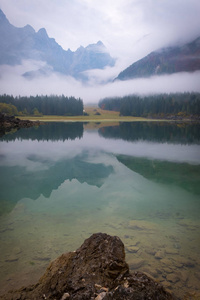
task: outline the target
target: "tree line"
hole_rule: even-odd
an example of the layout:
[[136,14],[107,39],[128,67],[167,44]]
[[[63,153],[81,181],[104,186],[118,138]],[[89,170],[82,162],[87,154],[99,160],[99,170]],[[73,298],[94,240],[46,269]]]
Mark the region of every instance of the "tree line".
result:
[[82,99],[73,97],[59,96],[55,95],[47,96],[40,95],[42,96],[32,96],[26,97],[28,96],[22,97],[24,96],[14,97],[9,95],[3,94],[5,95],[0,95],[0,111],[12,115],[33,115],[37,116],[44,115],[63,115],[68,116],[83,115],[83,103]]
[[119,97],[105,98],[99,101],[99,106],[101,109],[119,111],[121,116],[136,116],[141,117],[156,116],[177,115],[181,116],[194,115],[200,115],[200,93],[173,93],[169,94],[161,94],[145,96],[133,95],[123,97]]

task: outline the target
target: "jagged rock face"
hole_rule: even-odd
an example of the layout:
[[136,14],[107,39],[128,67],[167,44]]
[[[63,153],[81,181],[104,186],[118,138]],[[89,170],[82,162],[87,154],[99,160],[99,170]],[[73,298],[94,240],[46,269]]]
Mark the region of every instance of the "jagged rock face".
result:
[[87,47],[80,47],[74,52],[69,49],[66,51],[56,42],[54,38],[50,38],[47,33],[45,28],[41,28],[37,33],[29,24],[22,28],[18,28],[9,23],[9,22],[1,9],[0,10],[0,37],[1,41],[0,48],[0,65],[12,65],[10,66],[21,64],[23,60],[35,60],[43,63],[38,70],[27,70],[23,75],[27,78],[31,79],[40,75],[47,75],[53,71],[79,78],[82,76],[82,72],[93,69],[102,69],[108,66],[114,66],[115,62],[115,59],[111,57],[103,43],[99,41],[95,44],[88,45]]
[[77,251],[64,254],[52,262],[37,284],[4,295],[2,299],[6,300],[49,299],[72,299],[76,300],[87,299],[105,300],[114,299],[135,299],[133,300],[150,299],[152,300],[157,299],[161,300],[174,299],[172,295],[165,291],[163,287],[158,284],[144,274],[140,273],[130,274],[128,265],[125,261],[125,257],[124,246],[121,240],[117,236],[112,237],[104,233],[97,233],[88,238]]

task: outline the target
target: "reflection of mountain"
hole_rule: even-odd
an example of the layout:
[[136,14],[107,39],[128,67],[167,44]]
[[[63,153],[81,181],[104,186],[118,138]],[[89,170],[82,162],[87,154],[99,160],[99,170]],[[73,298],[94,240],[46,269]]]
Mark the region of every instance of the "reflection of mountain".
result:
[[144,158],[138,158],[130,156],[122,155],[117,156],[118,161],[119,161],[133,171],[139,174],[148,179],[156,182],[178,186],[190,192],[195,194],[200,195],[200,184],[199,186],[200,178],[200,165],[190,165],[186,163],[176,163],[156,160],[152,160]]
[[56,162],[49,161],[45,158],[34,155],[28,157],[28,160],[42,164],[43,168],[37,171],[30,171],[23,167],[15,166],[11,167],[3,166],[0,167],[0,188],[1,192],[0,207],[2,210],[0,214],[10,211],[20,199],[25,198],[37,199],[42,193],[45,197],[49,197],[52,191],[57,189],[66,180],[76,179],[81,183],[87,182],[85,183],[99,187],[103,184],[105,179],[113,172],[113,167],[99,163],[97,164],[84,161],[84,157],[80,156]]
[[56,122],[49,122],[51,123],[41,125],[41,126],[37,127],[33,127],[22,129],[19,130],[14,133],[5,135],[0,139],[3,140],[8,141],[18,139],[28,140],[28,139],[41,141],[47,140],[51,140],[56,141],[61,140],[63,141],[68,139],[73,140],[77,138],[82,138],[84,129],[83,128],[83,123],[79,122],[69,123],[60,122],[62,123]]
[[121,139],[129,141],[145,140],[150,141],[156,142],[160,142],[164,143],[165,142],[187,144],[193,144],[191,143],[200,144],[200,124],[173,123],[159,122],[121,122],[119,126],[115,126],[105,127],[99,129],[99,134],[105,138],[110,138]]

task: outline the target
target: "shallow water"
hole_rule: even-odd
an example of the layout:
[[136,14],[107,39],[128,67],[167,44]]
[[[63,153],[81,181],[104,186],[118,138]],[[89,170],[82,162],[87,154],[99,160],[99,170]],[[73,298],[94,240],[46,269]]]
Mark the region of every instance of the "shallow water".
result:
[[198,125],[177,125],[158,123],[123,123],[119,126],[88,130],[81,124],[51,123],[37,128],[24,129],[2,137],[0,144],[0,254],[0,279],[1,293],[10,289],[36,282],[43,273],[50,261],[64,252],[76,250],[93,232],[103,232],[120,237],[125,245],[127,261],[132,271],[139,270],[146,272],[170,289],[181,298],[187,294],[189,299],[197,297],[200,293],[199,285],[200,279],[200,222],[199,218],[200,208],[199,186],[200,180],[200,141]]

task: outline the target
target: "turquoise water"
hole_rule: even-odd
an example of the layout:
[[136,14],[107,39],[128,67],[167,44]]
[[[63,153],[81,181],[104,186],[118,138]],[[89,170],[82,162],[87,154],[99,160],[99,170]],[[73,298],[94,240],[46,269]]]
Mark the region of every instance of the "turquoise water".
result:
[[0,146],[0,280],[1,293],[10,289],[36,282],[50,262],[64,252],[76,250],[93,232],[103,232],[120,237],[125,245],[127,261],[132,271],[139,270],[146,272],[170,289],[178,296],[188,295],[195,298],[200,292],[199,286],[200,278],[200,218],[200,148],[199,125],[181,125],[158,123],[122,123],[118,126],[103,126],[99,129],[87,129],[87,124],[77,123],[51,123],[37,128],[22,129],[1,137]]

